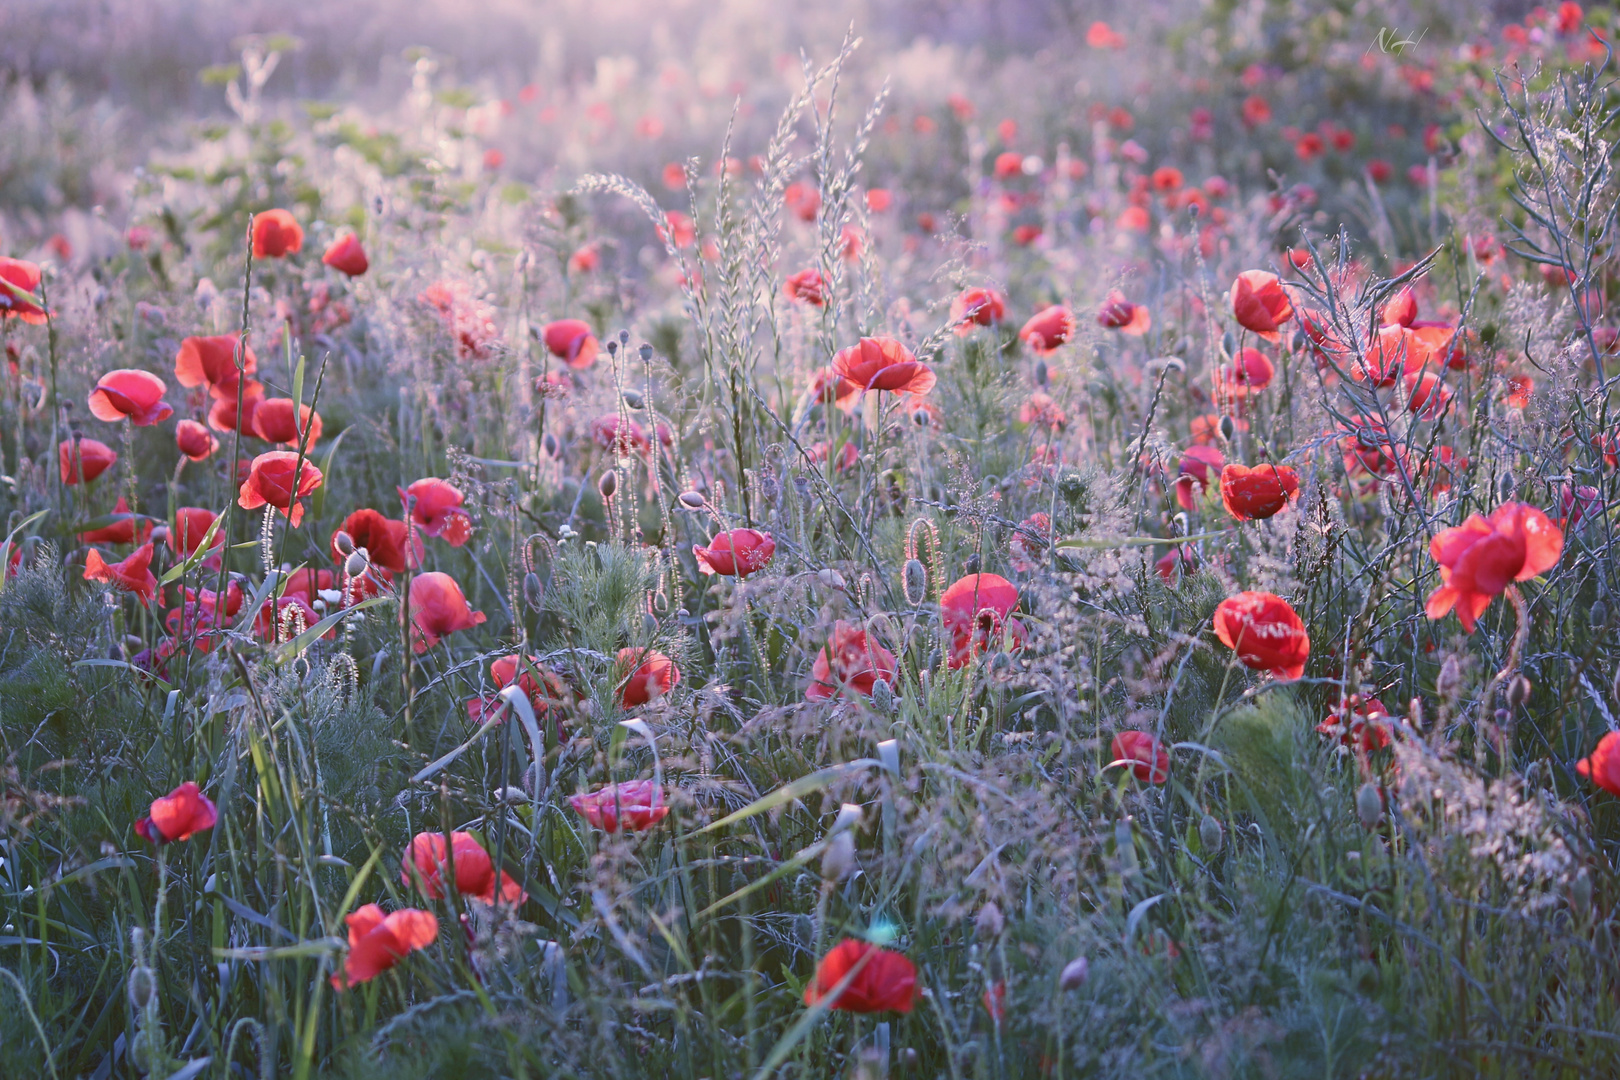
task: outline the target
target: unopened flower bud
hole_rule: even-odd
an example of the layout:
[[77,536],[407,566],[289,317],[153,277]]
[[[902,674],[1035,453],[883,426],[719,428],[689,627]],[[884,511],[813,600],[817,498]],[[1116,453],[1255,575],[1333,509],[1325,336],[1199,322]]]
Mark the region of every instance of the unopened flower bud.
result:
[[846,585],[845,580],[839,571],[831,567],[825,567],[817,572],[817,577],[823,586],[834,589],[843,589]]
[[1608,607],[1602,599],[1598,599],[1591,605],[1589,616],[1591,626],[1595,629],[1600,629],[1606,626],[1608,619]]
[[694,510],[702,509],[706,503],[705,497],[697,491],[684,491],[677,498],[683,507]]
[[599,478],[598,487],[601,497],[605,500],[611,500],[617,491],[618,483],[618,473],[614,470],[608,470]]
[[1444,699],[1450,702],[1454,702],[1460,690],[1462,678],[1461,673],[1461,665],[1455,656],[1448,656],[1443,663],[1437,678],[1436,689],[1439,695]]
[[333,536],[332,543],[333,547],[340,555],[347,556],[356,549],[352,537],[346,531],[340,530]]
[[1199,837],[1206,857],[1211,857],[1219,853],[1223,844],[1223,829],[1219,821],[1212,815],[1206,812],[1203,816],[1199,826]]
[[830,839],[822,857],[821,866],[823,879],[828,882],[840,882],[853,873],[856,867],[856,856],[853,830],[846,829],[839,832]]
[[993,941],[1000,937],[1005,930],[1006,920],[995,901],[989,901],[980,910],[975,920],[975,931],[979,938],[986,941]]
[[1085,956],[1080,956],[1071,961],[1062,969],[1059,979],[1059,987],[1066,991],[1071,991],[1083,986],[1089,979],[1089,962]]
[[1591,909],[1593,896],[1593,883],[1587,870],[1583,867],[1577,873],[1571,883],[1570,891],[1572,907],[1577,914],[1584,917]]
[[893,691],[888,681],[882,679],[874,680],[871,693],[871,701],[874,709],[881,714],[888,715],[893,713],[896,703]]
[[345,563],[345,572],[351,578],[357,578],[363,575],[369,566],[369,562],[366,553],[361,549],[355,549],[348,554]]
[[548,458],[554,460],[560,457],[561,449],[560,443],[554,434],[548,433],[541,439],[541,451]]
[[1230,415],[1224,415],[1220,418],[1219,425],[1219,436],[1223,442],[1229,442],[1233,439],[1235,432],[1235,423],[1233,419]]
[[902,577],[903,593],[908,604],[915,607],[921,604],[926,595],[928,579],[926,567],[920,560],[913,558],[905,561]]
[[1361,825],[1369,831],[1376,829],[1383,813],[1382,800],[1376,784],[1367,781],[1358,789],[1355,799],[1356,812]]
[[1507,691],[1507,700],[1510,709],[1518,709],[1525,705],[1532,693],[1532,683],[1522,674],[1517,674],[1510,680]]
[[1498,489],[1499,501],[1506,502],[1513,498],[1516,488],[1516,480],[1511,470],[1505,470],[1498,480]]
[[1046,362],[1043,358],[1042,360],[1037,361],[1034,374],[1034,380],[1037,385],[1043,388],[1047,386],[1049,381],[1049,370]]
[[141,1011],[147,1008],[156,991],[155,975],[151,968],[144,965],[137,965],[131,969],[127,986],[129,1001],[134,1010]]
[[523,581],[523,594],[525,602],[531,610],[538,611],[542,608],[544,601],[544,588],[542,580],[537,573],[531,571],[525,574]]
[[625,404],[630,410],[637,411],[642,410],[645,406],[645,397],[638,391],[628,389],[622,392],[621,397]]

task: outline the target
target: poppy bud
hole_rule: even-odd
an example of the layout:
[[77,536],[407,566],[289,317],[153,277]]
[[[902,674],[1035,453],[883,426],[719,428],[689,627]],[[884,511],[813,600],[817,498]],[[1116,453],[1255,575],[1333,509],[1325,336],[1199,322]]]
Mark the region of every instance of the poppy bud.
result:
[[655,616],[649,612],[643,615],[644,629],[648,637],[652,637],[656,636],[658,629],[658,622]]
[[332,545],[335,551],[346,557],[355,550],[353,539],[348,532],[340,530],[332,537]]
[[1203,816],[1199,828],[1199,837],[1206,856],[1213,856],[1219,853],[1223,844],[1223,830],[1219,821],[1212,815],[1206,812]]
[[492,801],[498,803],[520,803],[529,801],[529,795],[519,787],[513,786],[508,786],[502,789],[497,789],[492,792]]
[[625,404],[629,409],[637,411],[642,410],[645,406],[645,398],[640,392],[628,389],[622,392],[621,397]]
[[1571,905],[1577,914],[1584,917],[1591,909],[1593,894],[1593,884],[1591,878],[1586,869],[1582,868],[1578,871],[1571,884]]
[[871,699],[874,709],[881,714],[888,715],[894,712],[896,701],[889,683],[882,679],[878,679],[873,682],[871,694]]
[[705,497],[697,491],[685,491],[678,496],[678,501],[686,508],[694,510],[702,509],[706,503]]
[[523,583],[523,593],[525,602],[532,611],[540,611],[544,601],[544,587],[541,579],[537,573],[530,571],[525,575]]
[[1376,828],[1382,815],[1382,800],[1376,784],[1369,782],[1364,784],[1358,789],[1355,799],[1356,812],[1361,825],[1370,832]]
[[128,1044],[128,1059],[140,1073],[145,1074],[150,1072],[153,1064],[152,1039],[150,1032],[146,1030],[139,1030]]
[[1223,442],[1230,442],[1234,436],[1235,430],[1235,423],[1233,419],[1230,415],[1224,415],[1220,418],[1219,427],[1219,435]]
[[156,988],[155,977],[151,968],[143,965],[137,965],[131,969],[127,986],[129,1000],[133,1009],[137,1011],[145,1010],[153,998]]
[[1591,605],[1589,616],[1591,625],[1595,629],[1601,629],[1607,624],[1608,616],[1607,605],[1600,598]]
[[606,343],[606,348],[610,356],[616,358],[619,348],[619,344],[616,340],[610,339]]
[[1011,662],[1009,655],[1005,652],[997,652],[993,658],[990,665],[993,672],[1000,674],[1005,672],[1010,668]]
[[1498,484],[1499,501],[1506,502],[1512,500],[1516,489],[1516,480],[1511,470],[1505,470],[1499,479]]
[[989,901],[981,908],[975,920],[975,932],[981,940],[993,941],[1000,937],[1005,930],[1006,920],[999,908],[994,901]]
[[1080,956],[1071,961],[1062,969],[1059,979],[1060,988],[1067,991],[1077,989],[1086,983],[1089,977],[1089,962],[1085,956]]
[[598,484],[599,493],[604,500],[611,500],[617,491],[618,481],[617,471],[609,470],[600,477]]
[[900,1050],[898,1055],[901,1065],[909,1068],[917,1065],[920,1061],[920,1057],[919,1053],[916,1049],[909,1047],[905,1047]]
[[856,858],[853,831],[846,829],[839,832],[831,838],[823,855],[821,864],[823,879],[828,882],[838,882],[848,877],[856,869]]
[[826,587],[836,589],[845,589],[846,582],[842,575],[834,568],[827,567],[817,571],[818,580]]
[[1507,694],[1507,700],[1510,709],[1519,709],[1527,702],[1532,690],[1532,684],[1523,674],[1517,674],[1509,683]]
[[903,593],[907,603],[913,607],[920,605],[926,595],[928,577],[925,565],[919,559],[911,558],[904,565],[902,579]]
[[978,553],[974,553],[965,560],[963,564],[965,574],[976,574],[980,572],[981,564],[981,560]]
[[1037,361],[1035,368],[1034,378],[1037,385],[1044,388],[1048,385],[1049,379],[1049,372],[1046,360],[1042,359]]
[[541,450],[547,457],[554,460],[560,457],[560,444],[555,435],[548,433],[541,439]]
[[366,554],[363,550],[356,549],[347,556],[345,563],[345,573],[352,578],[358,578],[365,573],[369,565],[369,561]]

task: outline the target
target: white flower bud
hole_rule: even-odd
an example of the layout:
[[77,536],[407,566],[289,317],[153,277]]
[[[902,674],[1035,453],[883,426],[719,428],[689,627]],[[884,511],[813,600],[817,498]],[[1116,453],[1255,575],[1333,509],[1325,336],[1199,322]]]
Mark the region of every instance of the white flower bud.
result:
[[1089,962],[1085,956],[1080,956],[1068,963],[1062,970],[1059,980],[1060,988],[1067,991],[1076,989],[1087,983],[1089,976]]

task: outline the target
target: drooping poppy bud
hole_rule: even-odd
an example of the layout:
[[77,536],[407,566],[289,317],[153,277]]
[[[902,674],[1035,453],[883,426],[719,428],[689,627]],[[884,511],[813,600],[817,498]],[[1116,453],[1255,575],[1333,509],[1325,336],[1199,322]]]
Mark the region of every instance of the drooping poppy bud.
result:
[[322,263],[352,278],[365,274],[369,267],[369,262],[361,242],[354,233],[346,233],[331,244],[322,257]]

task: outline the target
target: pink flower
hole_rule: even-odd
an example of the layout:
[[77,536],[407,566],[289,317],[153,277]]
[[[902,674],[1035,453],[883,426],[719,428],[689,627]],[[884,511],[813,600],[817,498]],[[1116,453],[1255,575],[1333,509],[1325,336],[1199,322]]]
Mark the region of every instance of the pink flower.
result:
[[662,791],[654,780],[639,780],[616,784],[588,793],[575,794],[569,798],[570,805],[592,825],[611,834],[623,828],[628,831],[645,831],[660,823],[669,813],[670,807],[663,802]]

